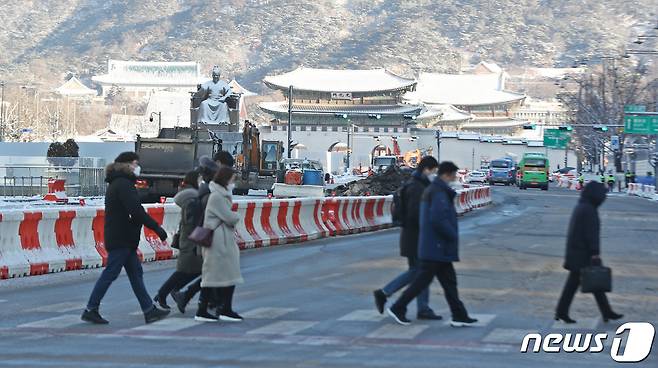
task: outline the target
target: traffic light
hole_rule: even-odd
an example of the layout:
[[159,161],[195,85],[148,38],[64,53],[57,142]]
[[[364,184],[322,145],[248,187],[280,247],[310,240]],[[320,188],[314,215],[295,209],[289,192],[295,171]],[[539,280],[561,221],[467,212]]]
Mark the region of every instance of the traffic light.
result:
[[335,117],[345,119],[349,118],[348,117],[348,115],[343,113],[337,113],[336,112]]
[[523,127],[524,130],[534,130],[536,129],[536,125],[532,124],[524,124]]
[[368,117],[372,119],[377,119],[377,120],[381,119],[381,115],[379,114],[369,114]]
[[562,125],[561,127],[560,125],[558,129],[562,131],[572,131],[573,129],[573,127],[569,125]]
[[605,125],[595,125],[594,124],[593,129],[597,131],[606,132],[608,131],[608,127]]

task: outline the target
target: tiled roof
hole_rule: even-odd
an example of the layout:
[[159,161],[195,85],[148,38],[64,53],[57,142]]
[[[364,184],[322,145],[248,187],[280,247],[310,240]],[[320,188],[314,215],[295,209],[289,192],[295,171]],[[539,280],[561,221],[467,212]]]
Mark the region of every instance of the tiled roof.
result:
[[263,81],[269,87],[275,89],[287,89],[290,85],[299,90],[325,92],[349,92],[353,93],[362,92],[390,91],[407,89],[416,84],[416,80],[401,77],[384,69],[356,70],[317,69],[300,67],[290,72],[279,75],[265,77]]

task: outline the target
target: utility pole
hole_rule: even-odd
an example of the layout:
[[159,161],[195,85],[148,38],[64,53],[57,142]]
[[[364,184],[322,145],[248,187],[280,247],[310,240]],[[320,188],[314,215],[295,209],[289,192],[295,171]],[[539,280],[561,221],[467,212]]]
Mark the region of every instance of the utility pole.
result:
[[351,146],[350,142],[352,125],[351,124],[351,119],[348,119],[347,136],[347,141],[346,166],[349,172],[351,156]]
[[0,81],[1,94],[0,105],[0,142],[4,142],[4,132],[5,128],[4,117],[4,93],[5,83],[4,81]]
[[287,137],[287,158],[292,158],[292,122],[293,100],[293,87],[294,86],[290,85],[288,91],[288,114]]

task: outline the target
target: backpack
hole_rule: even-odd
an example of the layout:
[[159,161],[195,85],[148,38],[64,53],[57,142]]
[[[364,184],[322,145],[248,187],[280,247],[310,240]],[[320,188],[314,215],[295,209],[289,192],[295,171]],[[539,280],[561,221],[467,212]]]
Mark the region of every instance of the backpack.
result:
[[406,209],[404,197],[404,193],[409,185],[410,185],[410,181],[405,183],[393,193],[393,197],[392,218],[393,226],[404,226],[404,221],[406,217]]

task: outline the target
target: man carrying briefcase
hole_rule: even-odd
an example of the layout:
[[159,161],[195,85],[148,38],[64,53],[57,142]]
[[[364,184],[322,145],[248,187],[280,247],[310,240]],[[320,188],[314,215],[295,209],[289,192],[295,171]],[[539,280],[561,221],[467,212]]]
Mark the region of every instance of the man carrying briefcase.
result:
[[606,198],[607,189],[604,184],[592,181],[585,186],[581,193],[580,199],[572,214],[568,230],[564,268],[570,271],[556,310],[555,319],[564,321],[566,323],[577,323],[569,317],[569,307],[582,280],[583,286],[583,292],[593,292],[604,321],[621,319],[623,315],[615,313],[611,308],[605,293],[611,290],[611,284],[610,269],[601,266],[600,253],[600,222],[598,214],[598,208]]

